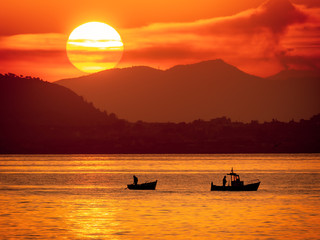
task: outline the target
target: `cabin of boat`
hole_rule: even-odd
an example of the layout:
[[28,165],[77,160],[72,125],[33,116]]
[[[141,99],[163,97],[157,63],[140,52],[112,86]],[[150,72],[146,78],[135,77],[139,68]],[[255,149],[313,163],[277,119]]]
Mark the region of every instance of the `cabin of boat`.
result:
[[233,171],[233,168],[232,168],[230,173],[226,175],[230,175],[231,181],[231,187],[230,185],[226,186],[218,186],[213,184],[213,182],[211,182],[211,191],[257,191],[258,188],[260,184],[260,182],[261,181],[257,180],[255,182],[247,184],[244,184],[244,182],[240,180],[240,176]]
[[128,189],[133,190],[155,190],[157,182],[157,180],[153,182],[148,182],[140,184],[128,184],[127,187]]

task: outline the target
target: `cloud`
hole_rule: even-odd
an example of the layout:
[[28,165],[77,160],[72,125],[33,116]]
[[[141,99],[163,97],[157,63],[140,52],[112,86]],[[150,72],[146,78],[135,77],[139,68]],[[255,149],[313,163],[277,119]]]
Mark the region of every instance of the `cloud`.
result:
[[83,75],[84,74],[73,67],[66,56],[65,50],[43,50],[9,49],[5,50],[0,48],[0,73],[4,73],[11,72],[20,75],[28,75],[32,76],[39,77],[48,81],[54,81],[63,78],[67,77],[71,77]]
[[[144,27],[124,29],[118,29],[124,43],[124,52],[119,67],[123,67],[135,65],[145,65],[154,67],[167,68],[179,64],[186,64],[211,59],[221,58],[249,73],[264,76],[271,75],[283,69],[292,68],[319,68],[320,50],[320,8],[312,7],[316,1],[309,0],[307,5],[294,5],[288,0],[268,0],[256,9],[250,9],[231,16],[198,20],[193,22],[177,23],[155,23]],[[68,36],[61,34],[47,33],[45,34],[22,34],[10,36],[0,36],[0,72],[12,71],[18,74],[32,73],[33,69],[38,73],[43,72],[45,76],[50,72],[49,80],[55,80],[73,75],[81,75],[82,73],[75,69],[69,61],[65,49]],[[303,3],[299,0],[291,0],[297,3]],[[104,61],[106,56],[102,56]]]
[[[47,64],[54,63],[54,65],[63,64],[68,60],[65,56],[65,51],[63,50],[25,50],[17,49],[1,50],[0,48],[1,62],[7,62],[7,63],[11,61],[18,62],[28,62],[41,63],[41,64],[45,63]],[[56,60],[59,59],[59,61]]]
[[69,61],[65,49],[67,36],[60,34],[48,33],[46,34],[21,34],[9,36],[4,36],[0,37],[0,73],[5,73],[10,72],[18,74],[35,76],[40,77],[48,81],[52,81],[67,77],[79,76],[83,74],[73,67]]
[[296,4],[299,4],[304,5],[308,7],[320,7],[320,1],[318,0],[293,0],[292,2]]
[[256,12],[249,17],[251,25],[257,28],[264,27],[270,30],[274,34],[283,34],[287,27],[293,24],[306,22],[307,18],[307,15],[298,9],[287,0],[270,0],[265,2],[262,6],[258,8]]
[[201,20],[189,23],[163,23],[153,24],[146,27],[124,30],[125,38],[128,37],[132,38],[134,37],[139,39],[147,36],[152,37],[166,37],[170,38],[182,36],[190,36],[194,35],[199,36],[216,36],[220,34],[254,34],[267,30],[274,34],[278,34],[283,33],[288,26],[297,23],[304,23],[307,19],[307,15],[299,10],[287,0],[269,0],[256,9],[251,9],[233,16]]
[[[284,39],[287,41],[291,38],[287,31],[295,31],[306,43],[310,42],[310,38],[304,36],[305,29],[303,27],[314,25],[310,31],[314,33],[316,29],[314,26],[320,26],[317,19],[318,14],[315,9],[310,9],[300,6],[294,5],[287,0],[269,0],[256,9],[251,9],[232,16],[226,17],[208,19],[185,23],[159,23],[140,28],[126,29],[120,31],[123,37],[125,51],[120,66],[132,65],[135,60],[137,64],[143,63],[147,65],[153,64],[162,67],[169,67],[175,60],[179,63],[189,63],[208,59],[221,58],[239,67],[248,72],[261,75],[270,75],[290,65],[290,63],[283,63],[289,58],[283,58],[288,52],[285,45],[283,45]],[[300,26],[300,30],[298,32],[296,26]],[[296,45],[289,48],[297,49]],[[317,35],[316,40],[320,40]]]
[[26,50],[60,50],[64,49],[65,44],[67,40],[66,36],[62,34],[51,33],[48,33],[44,34],[21,34],[9,36],[4,36],[0,37],[0,49]]
[[280,52],[277,54],[277,58],[285,69],[291,69],[289,68],[300,69],[320,69],[320,60],[319,55],[293,55],[289,53],[291,52]]

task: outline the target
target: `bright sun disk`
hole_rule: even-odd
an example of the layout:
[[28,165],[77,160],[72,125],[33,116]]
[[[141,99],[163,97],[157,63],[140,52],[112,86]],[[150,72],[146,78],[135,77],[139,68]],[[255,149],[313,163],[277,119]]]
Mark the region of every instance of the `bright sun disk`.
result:
[[75,67],[84,72],[92,73],[108,69],[115,67],[120,60],[122,56],[123,50],[123,43],[119,34],[115,29],[108,25],[104,23],[98,22],[89,22],[84,24],[83,24],[73,30],[68,39],[66,48],[68,57],[70,61]]

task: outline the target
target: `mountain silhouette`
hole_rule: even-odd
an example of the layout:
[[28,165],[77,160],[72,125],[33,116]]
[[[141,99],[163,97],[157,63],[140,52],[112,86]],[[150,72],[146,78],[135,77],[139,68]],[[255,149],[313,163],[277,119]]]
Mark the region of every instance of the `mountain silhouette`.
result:
[[67,88],[59,85],[43,81],[38,78],[24,77],[19,77],[13,74],[8,74],[4,75],[0,74],[0,111],[2,115],[0,122],[3,125],[36,125],[43,126],[70,125],[74,126],[81,125],[104,124],[112,119],[113,114],[111,117],[95,108],[92,104],[87,102],[82,98]]
[[[25,77],[19,77],[13,74],[0,75],[0,109],[1,113],[0,124],[0,154],[25,154],[32,153],[36,154],[101,153],[242,153],[319,152],[319,131],[320,115],[315,115],[309,120],[291,121],[286,123],[275,120],[262,123],[255,121],[248,123],[234,122],[224,116],[206,121],[198,119],[187,123],[148,123],[140,121],[133,123],[118,119],[114,114],[108,114],[95,108],[81,97],[65,87],[43,81],[37,78]],[[187,66],[178,66],[169,70],[171,74],[161,71],[143,67],[130,69],[133,72],[118,70],[105,72],[111,74],[121,75],[137,76],[147,72],[149,77],[170,74],[174,75],[192,76],[205,69],[210,62],[193,65],[191,69]],[[230,77],[232,81],[232,74],[245,77],[244,81],[258,81],[262,79],[251,76],[250,80],[246,75],[230,65]],[[176,89],[181,83],[172,79],[172,89]],[[158,78],[157,82],[160,91],[161,84]],[[205,86],[201,86],[199,91],[204,91]],[[224,62],[215,62],[224,66]],[[285,76],[290,73],[281,73]],[[221,74],[215,70],[215,74]]]
[[137,67],[108,70],[82,77],[62,80],[55,82],[71,89],[91,102],[100,109],[116,112],[120,117],[130,121],[166,122],[170,121],[175,122],[192,121],[199,118],[206,120],[222,116],[227,116],[234,120],[247,122],[253,119],[261,121],[268,121],[275,119],[286,121],[293,119],[309,118],[320,111],[320,96],[316,89],[320,89],[319,72],[315,71],[310,75],[308,71],[283,72],[268,78],[261,78],[246,73],[233,66],[228,64],[221,60],[212,60],[193,64],[176,66],[164,71],[146,67]]
[[114,113],[108,114],[99,110],[69,89],[59,85],[43,81],[38,78],[26,77],[19,77],[13,74],[0,75],[0,110],[1,114],[0,123],[0,153],[85,153],[89,152],[94,153],[97,146],[97,139],[99,139],[99,148],[108,151],[107,145],[110,139],[114,139],[114,131],[119,131],[119,126],[125,124],[125,121],[117,119]]

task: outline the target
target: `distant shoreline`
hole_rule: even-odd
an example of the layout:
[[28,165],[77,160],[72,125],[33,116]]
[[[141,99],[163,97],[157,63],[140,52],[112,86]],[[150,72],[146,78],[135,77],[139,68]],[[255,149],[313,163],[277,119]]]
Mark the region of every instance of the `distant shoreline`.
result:
[[229,118],[223,117],[213,119],[206,121],[200,119],[190,122],[168,123],[157,123],[139,121],[134,123],[119,119],[112,113],[103,112],[95,108],[92,103],[88,103],[84,99],[65,87],[50,83],[34,78],[22,78],[12,74],[7,75],[0,75],[0,111],[1,115],[0,122],[0,154],[217,154],[246,153],[320,153],[320,114],[315,115],[308,120],[282,122],[275,119],[269,122],[250,121],[250,123],[234,122]]

